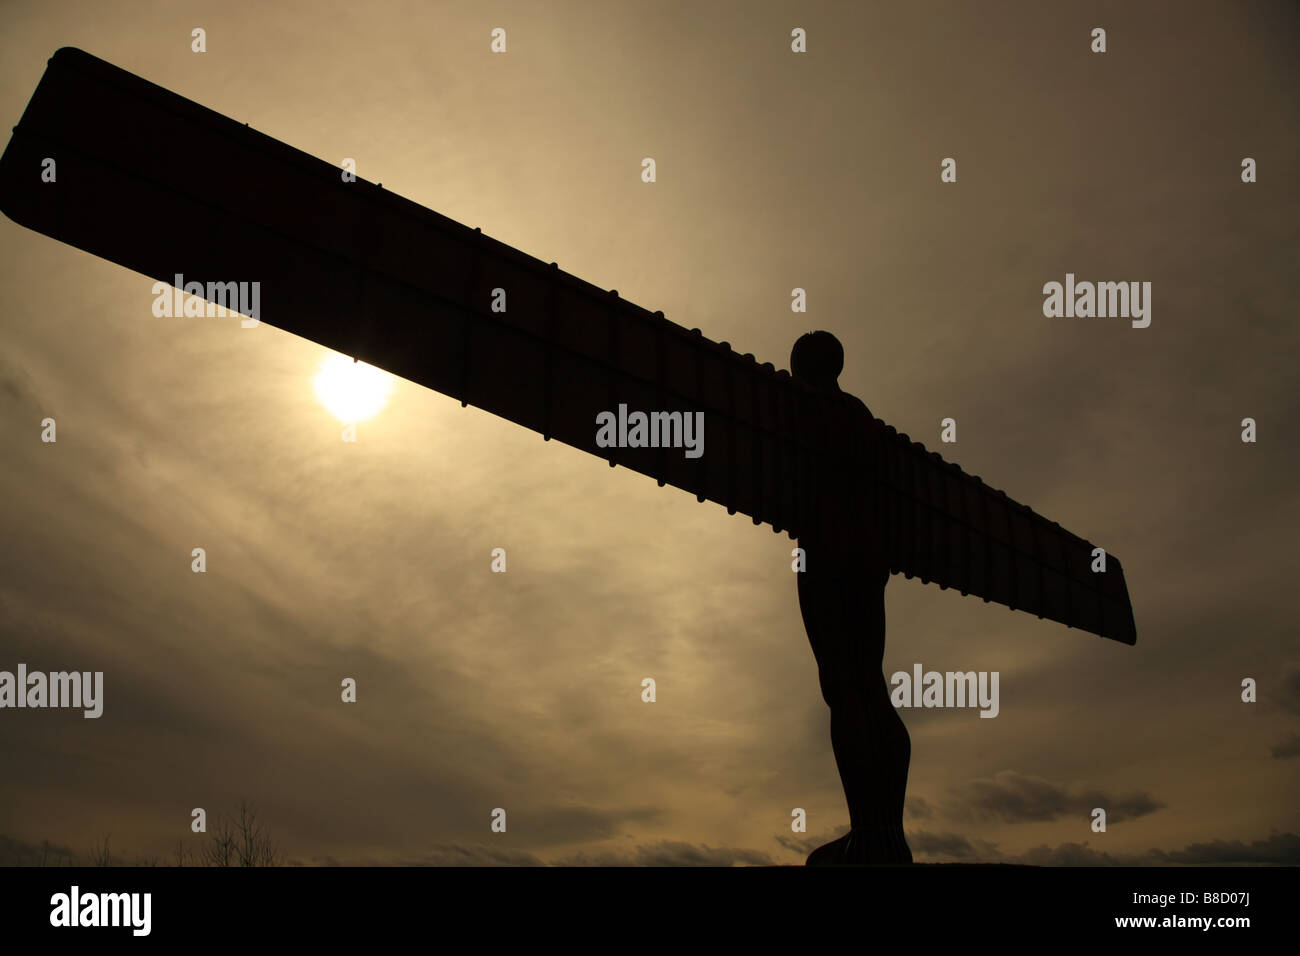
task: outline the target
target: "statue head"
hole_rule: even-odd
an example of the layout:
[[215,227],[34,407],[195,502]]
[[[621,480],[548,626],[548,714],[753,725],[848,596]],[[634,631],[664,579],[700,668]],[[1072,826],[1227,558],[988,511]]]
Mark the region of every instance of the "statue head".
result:
[[837,378],[843,368],[844,354],[842,345],[834,335],[825,331],[814,331],[803,335],[795,343],[791,351],[790,368],[792,374],[814,388],[821,390],[838,390]]

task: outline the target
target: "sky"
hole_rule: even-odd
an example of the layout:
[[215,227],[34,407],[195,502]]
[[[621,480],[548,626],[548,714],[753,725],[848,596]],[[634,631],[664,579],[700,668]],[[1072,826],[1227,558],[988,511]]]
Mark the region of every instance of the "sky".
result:
[[[847,351],[841,383],[882,419],[1123,561],[1139,636],[1133,648],[898,576],[888,585],[885,672],[978,670],[1001,675],[997,718],[967,708],[902,709],[913,742],[905,828],[917,861],[1069,864],[1300,863],[1300,664],[1294,604],[1298,395],[1300,15],[1291,3],[372,3],[8,2],[0,13],[0,112],[15,125],[54,50],[73,45],[333,164],[354,157],[360,176],[783,369],[799,334],[826,328]],[[30,862],[44,841],[77,860],[106,838],[124,863],[202,846],[190,817],[253,803],[289,862],[307,864],[794,864],[848,826],[814,660],[801,624],[788,537],[403,380],[351,443],[312,388],[326,349],[264,324],[152,315],[152,279],[0,220],[0,669],[103,671],[104,712],[0,708],[0,863]],[[1151,282],[1151,322],[1044,316],[1044,284],[1082,280]],[[791,311],[791,289],[806,289],[807,313]],[[956,421],[956,443],[940,443],[942,419]],[[492,549],[506,549],[507,572],[492,573]],[[490,51],[494,27],[506,30],[506,53]]]

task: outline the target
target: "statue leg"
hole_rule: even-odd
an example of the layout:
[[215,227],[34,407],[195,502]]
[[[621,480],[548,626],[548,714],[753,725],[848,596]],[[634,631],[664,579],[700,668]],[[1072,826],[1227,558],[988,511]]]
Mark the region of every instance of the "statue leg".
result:
[[832,745],[849,809],[851,831],[848,835],[813,852],[808,861],[811,866],[821,863],[910,863],[912,858],[903,834],[902,823],[911,738],[890,700],[889,687],[881,671],[885,633],[884,594],[888,570],[871,573],[872,581],[839,573],[819,575],[806,570],[799,575],[800,607],[817,662],[822,694],[831,711]]

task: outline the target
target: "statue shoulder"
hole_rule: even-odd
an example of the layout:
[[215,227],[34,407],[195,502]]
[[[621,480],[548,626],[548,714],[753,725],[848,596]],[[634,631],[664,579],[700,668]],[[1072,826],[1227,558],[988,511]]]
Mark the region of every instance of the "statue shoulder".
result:
[[843,392],[841,394],[845,406],[853,412],[862,416],[869,421],[874,422],[876,418],[861,399],[851,393]]

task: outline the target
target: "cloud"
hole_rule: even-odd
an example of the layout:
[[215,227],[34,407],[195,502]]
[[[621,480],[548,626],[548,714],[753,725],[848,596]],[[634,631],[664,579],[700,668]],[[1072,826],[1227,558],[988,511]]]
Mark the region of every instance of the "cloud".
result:
[[602,841],[626,832],[630,823],[654,823],[663,816],[663,812],[653,808],[636,808],[614,812],[587,807],[548,807],[533,811],[523,809],[513,812],[510,820],[526,830],[531,844],[538,845],[555,845]]
[[954,799],[946,805],[946,814],[956,820],[992,819],[1010,823],[1050,821],[1066,815],[1087,816],[1094,807],[1105,808],[1109,823],[1149,815],[1164,806],[1145,793],[1136,792],[1126,795],[1117,795],[1094,789],[1068,789],[1039,778],[1006,769],[989,778],[982,778],[972,781],[964,788],[954,790]]
[[331,856],[315,857],[307,864],[294,860],[289,865],[343,866],[460,867],[517,866],[542,866],[546,864],[532,854],[525,851],[481,845],[439,844],[430,848],[427,852],[413,856],[381,860],[368,859],[352,860],[340,860]]
[[1181,851],[1165,852],[1153,849],[1150,853],[1151,858],[1172,863],[1190,864],[1242,865],[1247,864],[1300,865],[1300,835],[1288,832],[1275,834],[1264,840],[1254,840],[1248,845],[1239,840],[1227,841],[1217,840],[1207,843],[1190,844]]
[[1041,845],[1013,856],[1005,857],[1004,862],[1038,866],[1106,866],[1141,865],[1142,859],[1130,857],[1117,857],[1105,852],[1094,850],[1085,843],[1064,843],[1054,847]]
[[935,813],[935,807],[920,796],[907,796],[905,804],[903,817],[913,819],[931,819]]
[[935,833],[927,831],[916,831],[905,834],[914,856],[927,856],[972,862],[994,860],[1000,857],[996,845],[978,840],[973,841],[959,834],[953,833]]
[[11,404],[27,412],[40,412],[50,414],[50,407],[39,395],[30,375],[12,363],[0,361],[0,403]]
[[627,852],[604,850],[570,853],[546,862],[528,851],[477,844],[439,844],[420,854],[383,860],[340,860],[329,856],[312,858],[308,864],[292,860],[290,865],[340,866],[481,867],[493,866],[628,867],[657,867],[773,865],[775,861],[766,852],[739,848],[715,847],[668,840],[638,846]]
[[774,838],[781,846],[805,856],[821,846],[838,839],[849,831],[849,826],[844,824],[816,835],[799,836],[792,833],[780,835]]
[[1111,853],[1094,849],[1086,843],[1067,842],[1054,846],[1043,844],[1015,854],[1004,855],[992,844],[981,841],[971,841],[957,833],[908,832],[907,839],[915,855],[956,861],[1018,864],[1037,866],[1144,866],[1169,865],[1300,865],[1300,835],[1288,832],[1246,844],[1238,840],[1190,844],[1182,849],[1169,851],[1153,848],[1143,853]]
[[700,866],[773,865],[774,861],[768,854],[760,851],[737,848],[715,848],[683,842],[667,840],[648,845],[639,845],[629,855],[607,851],[590,854],[581,852],[555,860],[551,865],[564,866]]
[[[1014,854],[1003,854],[996,844],[950,832],[910,831],[906,838],[918,862],[992,863],[1051,867],[1056,866],[1261,865],[1300,866],[1300,834],[1285,832],[1246,843],[1240,840],[1218,840],[1190,844],[1179,850],[1150,849],[1144,853],[1111,853],[1092,848],[1088,843],[1042,844]],[[768,853],[756,850],[666,840],[637,846],[627,853],[605,850],[570,853],[548,861],[524,850],[481,844],[436,844],[420,854],[382,859],[369,858],[341,860],[332,856],[316,856],[307,860],[289,859],[288,866],[324,866],[469,867],[512,866],[612,867],[765,866],[777,864]],[[85,864],[78,854],[62,844],[27,842],[0,833],[0,865],[23,866]],[[844,825],[811,837],[777,836],[777,843],[802,855],[848,832]],[[127,861],[115,854],[116,865]]]
[[1293,757],[1300,756],[1300,734],[1291,733],[1282,741],[1271,748],[1271,755],[1277,759],[1285,759]]
[[1279,705],[1286,711],[1293,714],[1300,715],[1300,665],[1295,662],[1288,662],[1283,669],[1279,683],[1278,698]]
[[0,833],[0,866],[74,865],[78,864],[78,854],[67,846],[44,841],[38,844],[17,839]]

